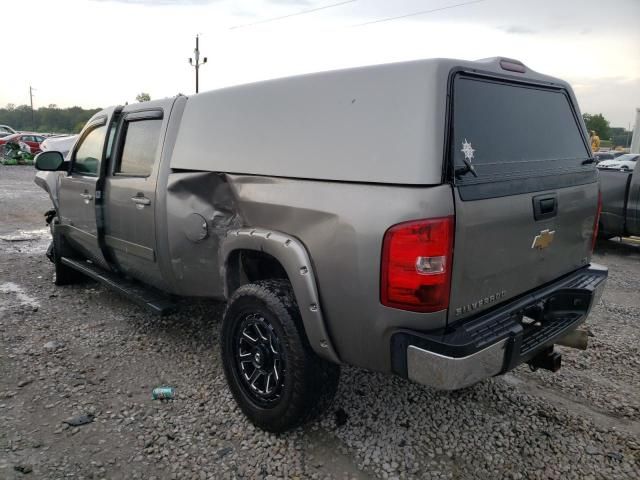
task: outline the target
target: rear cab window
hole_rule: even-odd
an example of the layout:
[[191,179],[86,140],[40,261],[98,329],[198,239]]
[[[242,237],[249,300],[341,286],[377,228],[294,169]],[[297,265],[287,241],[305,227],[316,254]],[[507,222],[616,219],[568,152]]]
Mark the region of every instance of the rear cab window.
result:
[[487,79],[458,73],[454,81],[450,149],[454,175],[454,183],[458,186],[462,199],[477,199],[517,194],[594,182],[596,170],[593,164],[582,164],[591,157],[591,153],[582,134],[578,117],[565,90]]
[[162,123],[162,119],[142,119],[144,120],[125,121],[124,128],[124,141],[119,161],[116,166],[115,173],[120,175],[143,176],[147,176],[151,174],[156,156],[158,145],[159,147]]

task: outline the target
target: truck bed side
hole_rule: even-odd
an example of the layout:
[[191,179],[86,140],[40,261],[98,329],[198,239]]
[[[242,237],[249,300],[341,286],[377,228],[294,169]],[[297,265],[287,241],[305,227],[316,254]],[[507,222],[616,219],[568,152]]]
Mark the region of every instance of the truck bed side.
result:
[[627,211],[629,194],[632,177],[632,173],[615,170],[610,170],[600,169],[599,173],[600,189],[602,196],[602,210],[600,220],[600,232],[602,236],[606,238],[616,236],[621,236],[626,234],[627,220]]
[[640,169],[636,168],[632,174],[627,199],[627,210],[626,214],[627,222],[627,230],[630,235],[640,236]]

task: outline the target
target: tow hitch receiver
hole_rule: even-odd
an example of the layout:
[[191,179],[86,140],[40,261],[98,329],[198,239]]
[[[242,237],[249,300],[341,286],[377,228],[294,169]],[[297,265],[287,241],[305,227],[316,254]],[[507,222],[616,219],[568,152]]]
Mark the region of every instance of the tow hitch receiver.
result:
[[553,346],[550,346],[539,353],[527,362],[531,370],[534,371],[538,369],[543,369],[555,372],[561,368],[561,361],[562,355],[554,350]]

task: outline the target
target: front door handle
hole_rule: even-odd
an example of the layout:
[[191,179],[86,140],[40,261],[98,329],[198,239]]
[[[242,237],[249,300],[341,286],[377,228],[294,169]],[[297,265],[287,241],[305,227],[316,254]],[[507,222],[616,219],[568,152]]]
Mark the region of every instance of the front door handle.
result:
[[88,205],[93,198],[93,195],[90,194],[85,192],[86,193],[81,193],[80,196],[84,199],[84,203]]
[[143,206],[147,206],[151,204],[151,202],[148,198],[140,196],[134,196],[136,197],[131,197],[132,202],[133,202],[137,205]]

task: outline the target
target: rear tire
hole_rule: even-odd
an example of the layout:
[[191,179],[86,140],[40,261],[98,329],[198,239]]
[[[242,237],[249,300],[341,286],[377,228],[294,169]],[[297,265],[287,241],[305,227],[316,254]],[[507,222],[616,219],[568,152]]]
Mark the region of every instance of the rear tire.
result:
[[323,360],[313,352],[306,337],[296,302],[289,282],[285,280],[267,280],[241,286],[230,299],[223,319],[220,338],[222,361],[228,385],[239,407],[254,425],[264,430],[277,433],[292,429],[324,411],[334,396],[338,386],[340,371],[339,366]]

